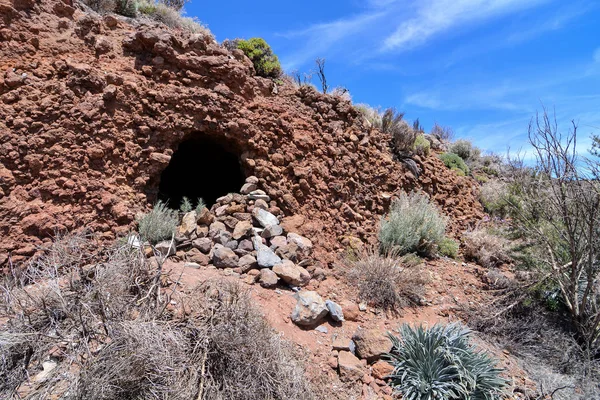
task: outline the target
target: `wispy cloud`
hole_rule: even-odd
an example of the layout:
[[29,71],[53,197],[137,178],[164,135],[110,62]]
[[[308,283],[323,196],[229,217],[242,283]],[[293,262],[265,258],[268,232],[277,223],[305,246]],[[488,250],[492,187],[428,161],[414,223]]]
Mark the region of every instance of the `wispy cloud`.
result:
[[549,0],[426,0],[420,2],[415,16],[400,23],[396,30],[383,41],[382,50],[401,50],[410,49],[425,43],[434,37],[451,29],[485,21],[489,19],[536,6]]
[[600,64],[600,47],[599,47],[594,51],[593,58],[594,62]]

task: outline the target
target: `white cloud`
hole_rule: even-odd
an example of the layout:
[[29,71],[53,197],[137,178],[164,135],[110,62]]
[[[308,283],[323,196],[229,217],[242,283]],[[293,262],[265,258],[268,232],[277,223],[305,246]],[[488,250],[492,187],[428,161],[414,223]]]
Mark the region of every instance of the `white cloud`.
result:
[[600,47],[594,51],[593,58],[594,62],[600,64]]
[[549,0],[424,0],[420,2],[415,15],[401,22],[393,33],[384,39],[382,49],[385,51],[410,49],[422,45],[432,38],[453,28],[459,28],[469,24],[480,23],[486,20],[536,6]]

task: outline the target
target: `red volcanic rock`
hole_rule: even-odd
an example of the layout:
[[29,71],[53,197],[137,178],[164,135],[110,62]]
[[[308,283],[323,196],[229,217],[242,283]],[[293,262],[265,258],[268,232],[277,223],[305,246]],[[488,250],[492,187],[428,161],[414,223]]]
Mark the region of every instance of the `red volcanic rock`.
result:
[[[423,189],[451,218],[453,232],[470,225],[483,215],[474,180],[450,172],[434,154],[416,162],[423,172],[417,180],[389,153],[389,136],[369,128],[348,101],[320,93],[308,86],[299,87],[254,76],[252,63],[238,51],[231,52],[204,35],[170,31],[157,24],[130,24],[124,20],[87,14],[58,0],[19,0],[9,6],[0,4],[0,209],[0,254],[13,253],[59,231],[85,226],[108,237],[134,226],[134,216],[156,202],[161,176],[181,142],[193,134],[221,143],[237,154],[245,176],[256,176],[255,185],[270,197],[269,210],[278,213],[284,229],[301,234],[314,244],[314,258],[327,264],[343,246],[338,239],[349,234],[366,243],[376,240],[377,223],[389,206],[391,199],[403,190]],[[219,174],[218,165],[202,174]]]

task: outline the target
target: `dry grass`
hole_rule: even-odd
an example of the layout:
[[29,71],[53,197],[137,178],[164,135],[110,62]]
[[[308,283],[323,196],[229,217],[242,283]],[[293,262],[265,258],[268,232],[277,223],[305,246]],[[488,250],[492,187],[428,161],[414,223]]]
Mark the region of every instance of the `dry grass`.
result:
[[[188,296],[179,293],[180,307],[193,313],[176,314],[168,307],[172,288],[157,287],[157,272],[140,252],[126,245],[105,249],[92,256],[88,252],[94,240],[81,236],[64,238],[49,249],[43,257],[33,262],[22,272],[14,271],[1,286],[0,317],[8,319],[0,333],[0,399],[17,398],[17,390],[36,380],[41,364],[52,355],[58,362],[49,379],[35,384],[29,396],[45,399],[50,393],[68,399],[283,399],[311,398],[312,391],[297,353],[269,327],[250,299],[249,294],[239,286],[218,282],[207,284]],[[62,255],[68,255],[66,263],[58,263]]]
[[360,299],[367,302],[372,306],[391,311],[396,311],[408,305],[419,305],[424,291],[425,277],[420,267],[406,267],[399,259],[392,257],[383,257],[376,254],[365,254],[355,261],[349,273],[349,279],[358,287]]
[[482,229],[478,229],[463,234],[464,254],[466,258],[475,262],[484,267],[489,268],[497,267],[503,264],[511,262],[509,254],[508,243],[505,239],[491,234]]

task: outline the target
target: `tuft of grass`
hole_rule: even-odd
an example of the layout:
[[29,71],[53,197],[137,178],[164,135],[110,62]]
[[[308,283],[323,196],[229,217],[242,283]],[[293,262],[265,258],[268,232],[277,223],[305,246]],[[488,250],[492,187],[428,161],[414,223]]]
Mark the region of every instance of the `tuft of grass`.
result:
[[349,273],[350,280],[358,287],[360,299],[367,302],[372,306],[391,311],[396,311],[411,304],[419,305],[424,291],[425,279],[421,269],[416,267],[406,267],[400,260],[390,256],[383,257],[377,254],[367,254],[359,257],[355,260]]
[[137,12],[153,20],[163,23],[167,26],[174,29],[178,29],[192,33],[201,34],[210,41],[214,41],[214,37],[210,31],[195,17],[185,17],[180,10],[169,6],[162,2],[156,2],[152,0],[136,0],[136,6]]
[[400,338],[388,333],[392,346],[390,353],[384,356],[394,369],[390,376],[390,386],[405,399],[423,400],[434,399],[472,399],[501,400],[504,395],[503,391],[508,382],[499,375],[504,371],[496,367],[496,361],[470,344],[471,331],[457,324],[441,325],[436,324],[428,330],[422,326],[413,328],[405,323],[400,329]]
[[407,157],[412,153],[415,141],[419,132],[411,127],[403,118],[405,113],[398,112],[393,108],[389,108],[383,113],[381,127],[382,131],[391,135],[391,146],[394,153],[400,157]]
[[447,167],[454,171],[460,176],[467,176],[470,172],[469,168],[462,158],[454,153],[448,152],[449,153],[444,153],[439,156],[446,166]]
[[421,156],[425,156],[429,155],[431,147],[431,143],[427,140],[423,134],[419,134],[416,138],[413,145],[413,149],[414,153]]
[[383,254],[393,252],[400,255],[415,252],[422,256],[429,256],[434,254],[443,240],[447,223],[447,218],[441,215],[434,204],[430,203],[429,199],[423,194],[414,193],[408,194],[402,193],[399,198],[392,203],[390,212],[386,218],[382,219],[379,234],[380,248]]
[[357,104],[353,106],[365,120],[369,123],[371,127],[377,129],[381,129],[382,125],[382,114],[379,109],[371,107],[367,104]]
[[161,241],[171,239],[174,234],[179,223],[179,218],[177,212],[168,208],[165,204],[160,201],[158,201],[150,212],[141,216],[138,220],[138,230],[141,238],[151,244],[155,244]]

